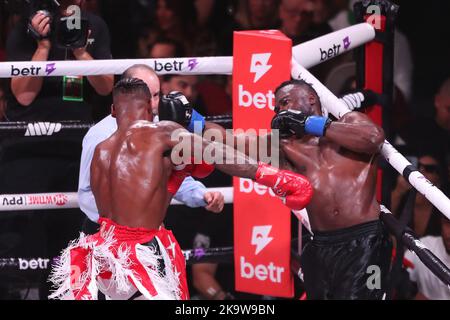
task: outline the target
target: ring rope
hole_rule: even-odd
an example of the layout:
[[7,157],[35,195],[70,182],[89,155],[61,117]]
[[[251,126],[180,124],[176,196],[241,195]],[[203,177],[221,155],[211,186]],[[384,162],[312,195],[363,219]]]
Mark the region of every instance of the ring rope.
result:
[[[59,136],[80,136],[85,134],[96,123],[83,123],[79,121],[72,120],[70,121],[63,121],[55,123],[49,122],[33,122],[29,123],[25,122],[0,122],[0,137],[35,137],[52,136],[56,134]],[[340,99],[350,110],[363,109],[372,104],[365,102],[366,98],[362,92],[355,92],[357,93],[348,94],[341,98]],[[232,116],[227,114],[226,115],[206,116],[206,121],[224,125],[232,125]]]
[[[0,195],[0,212],[35,210],[45,210],[66,209],[79,208],[78,197],[77,192],[60,192],[56,193],[47,193],[25,194],[18,194]],[[208,192],[221,192],[224,196],[224,200],[226,204],[233,204],[233,187],[220,187],[218,188],[208,188]],[[181,205],[182,203],[172,198],[171,205]]]
[[[233,263],[234,255],[234,247],[229,246],[227,247],[201,248],[182,250],[187,265],[191,265],[201,263],[222,263],[229,264]],[[8,257],[0,258],[0,271],[5,270],[21,270],[20,260],[25,258]],[[58,259],[57,257],[52,259],[34,258],[26,258],[27,261],[34,260],[39,261],[39,259],[46,260],[51,263],[45,263],[46,267],[41,267],[41,270],[49,268]],[[300,257],[299,255],[293,253],[292,258],[298,261]],[[294,239],[293,242],[298,240]]]
[[[160,75],[168,74],[191,75],[215,75],[220,74],[231,75],[233,67],[233,57],[227,56],[223,57],[181,57],[158,59],[127,59],[76,61],[31,61],[9,62],[0,62],[0,78],[9,78],[19,76],[36,76],[43,77],[66,76],[88,76],[110,74],[121,74],[128,68],[135,64],[145,64],[151,67]],[[293,47],[292,55],[308,69],[329,59],[322,57],[322,51],[331,47],[337,48],[331,58],[338,56],[372,40],[375,38],[375,29],[369,23],[361,23],[328,34]],[[265,34],[272,31],[260,31]]]
[[[42,122],[23,122],[0,122],[0,137],[29,137],[48,136],[52,136],[56,134],[66,136],[82,136],[96,123],[83,123],[79,121]],[[204,120],[218,124],[229,125],[232,123],[232,115],[218,115],[216,116],[207,116]]]
[[[233,247],[218,247],[216,248],[202,248],[182,250],[184,257],[185,255],[186,264],[191,265],[199,263],[232,263],[234,251]],[[21,260],[25,260],[28,262],[32,260],[36,260],[36,270],[43,270],[48,269],[57,261],[58,257],[52,259],[36,258],[38,257],[28,258],[6,257],[2,257],[0,260],[0,271],[13,270],[22,270],[21,264]],[[38,267],[39,259],[42,265]]]

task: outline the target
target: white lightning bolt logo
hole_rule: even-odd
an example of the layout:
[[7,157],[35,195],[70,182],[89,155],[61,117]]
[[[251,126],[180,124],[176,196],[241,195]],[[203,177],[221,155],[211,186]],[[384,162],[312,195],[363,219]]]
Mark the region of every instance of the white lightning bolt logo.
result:
[[250,72],[255,74],[254,80],[254,84],[269,71],[272,67],[272,65],[269,65],[268,62],[271,56],[271,53],[261,53],[259,54],[253,54],[252,56]]
[[271,225],[266,225],[268,226],[256,226],[253,228],[251,244],[256,246],[255,256],[256,255],[258,255],[273,239],[274,238],[268,236],[270,232],[272,227]]

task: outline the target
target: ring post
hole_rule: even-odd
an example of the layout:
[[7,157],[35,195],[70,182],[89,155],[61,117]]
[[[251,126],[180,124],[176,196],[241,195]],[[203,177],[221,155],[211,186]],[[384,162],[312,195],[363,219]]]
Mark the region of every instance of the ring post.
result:
[[[264,295],[286,297],[292,297],[294,293],[293,288],[293,278],[290,272],[290,244],[291,240],[290,227],[291,216],[289,211],[273,193],[272,190],[257,184],[250,180],[235,177],[233,181],[234,189],[234,220],[235,272],[236,290]],[[274,115],[274,89],[282,82],[290,79],[290,62],[292,55],[292,41],[277,30],[269,30],[267,31],[243,31],[234,33],[233,78],[233,130],[240,129],[249,133],[251,129],[254,134],[263,134],[257,129],[266,129],[269,133],[271,120]],[[262,148],[260,144],[259,154],[254,155],[253,159],[259,158]]]

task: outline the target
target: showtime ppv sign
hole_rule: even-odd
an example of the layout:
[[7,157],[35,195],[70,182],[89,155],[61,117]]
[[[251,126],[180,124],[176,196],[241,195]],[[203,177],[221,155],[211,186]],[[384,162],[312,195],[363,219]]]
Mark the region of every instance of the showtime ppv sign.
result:
[[78,208],[77,193],[49,193],[47,194],[34,194],[12,195],[0,195],[0,211],[32,210],[49,209],[76,208]]
[[68,201],[68,197],[64,194],[37,194],[35,195],[17,196],[13,195],[9,196],[10,197],[6,196],[2,198],[2,205],[10,206],[19,205],[26,205],[30,206],[39,205],[51,205],[62,206],[66,205]]
[[[234,223],[235,273],[236,290],[258,294],[285,297],[293,297],[293,280],[290,270],[290,212],[275,195],[271,190],[252,181],[247,179],[234,178]],[[270,124],[274,114],[275,101],[274,90],[282,82],[290,79],[290,66],[292,45],[291,40],[278,31],[243,31],[234,33],[233,76],[233,129],[249,130],[270,129]]]

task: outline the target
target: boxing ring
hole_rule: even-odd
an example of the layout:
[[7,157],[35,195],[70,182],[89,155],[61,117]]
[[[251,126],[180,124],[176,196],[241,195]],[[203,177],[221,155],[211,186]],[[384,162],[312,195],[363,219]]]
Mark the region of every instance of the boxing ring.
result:
[[[133,64],[145,64],[150,66],[160,75],[168,74],[187,75],[229,75],[233,73],[233,57],[193,57],[189,58],[141,59],[112,60],[78,61],[48,61],[0,62],[0,78],[8,78],[22,75],[46,77],[67,76],[88,76],[108,74],[120,74]],[[317,92],[324,107],[338,119],[348,112],[361,106],[362,99],[357,93],[352,100],[339,99],[312,75],[307,69],[325,61],[321,55],[307,53],[316,53],[331,43],[347,38],[348,42],[345,49],[337,53],[331,58],[354,49],[375,39],[375,29],[369,23],[361,23],[292,47],[291,77],[295,79],[301,78],[311,84]],[[445,194],[424,177],[415,167],[386,140],[380,150],[381,154],[392,167],[407,179],[414,188],[422,194],[443,214],[450,219],[450,201]],[[79,208],[76,192],[60,193],[0,195],[0,212],[30,210],[46,210]],[[20,122],[0,123],[0,137],[28,137],[60,135],[82,135],[94,124],[69,121],[70,122],[51,123],[47,122],[29,123]],[[382,206],[381,216],[393,233],[404,242],[409,249],[413,250],[435,275],[450,287],[450,270],[408,230],[398,227],[398,223],[386,207]],[[227,260],[233,256],[233,247],[225,248],[197,249],[184,251],[188,264],[209,261]],[[208,191],[218,191],[224,194],[226,204],[233,204],[233,186],[223,188],[209,188]],[[18,262],[12,258],[0,259],[0,268],[16,266]],[[228,115],[206,119],[218,123],[228,123],[232,120]],[[305,223],[305,213],[294,212],[295,216]],[[181,205],[176,200],[172,200],[171,205]],[[300,270],[293,270],[297,275]]]

